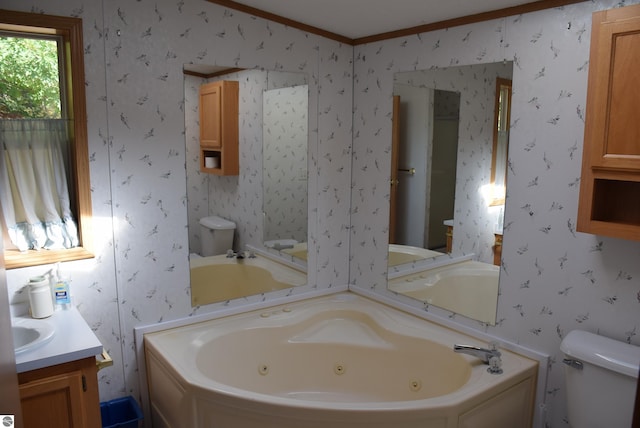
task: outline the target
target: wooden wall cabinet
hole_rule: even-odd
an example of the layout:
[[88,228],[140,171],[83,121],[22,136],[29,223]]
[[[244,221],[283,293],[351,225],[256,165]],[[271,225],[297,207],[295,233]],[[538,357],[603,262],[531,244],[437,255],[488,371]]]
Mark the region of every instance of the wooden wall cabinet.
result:
[[638,78],[640,67],[640,4],[593,13],[592,30],[584,147],[577,230],[581,232],[636,240],[640,240],[640,121],[638,117],[640,110],[640,84]]
[[239,150],[238,143],[239,133],[238,128],[239,116],[239,86],[238,81],[227,81],[223,80],[201,85],[199,92],[200,146],[200,171],[218,175],[239,175]]
[[19,373],[18,378],[23,420],[23,427],[76,428],[84,427],[91,428],[101,428],[101,422],[96,361],[94,357],[83,359],[35,370]]

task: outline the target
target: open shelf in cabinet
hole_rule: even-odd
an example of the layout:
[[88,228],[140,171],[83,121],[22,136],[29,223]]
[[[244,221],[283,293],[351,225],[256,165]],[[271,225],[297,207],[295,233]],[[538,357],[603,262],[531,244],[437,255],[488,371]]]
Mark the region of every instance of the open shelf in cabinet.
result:
[[202,172],[222,175],[222,152],[219,150],[209,149],[205,148],[201,148],[200,153],[200,168]]
[[593,195],[593,205],[591,218],[596,221],[600,221],[632,225],[640,227],[640,193],[640,182],[633,181],[615,180],[595,178],[594,182]]

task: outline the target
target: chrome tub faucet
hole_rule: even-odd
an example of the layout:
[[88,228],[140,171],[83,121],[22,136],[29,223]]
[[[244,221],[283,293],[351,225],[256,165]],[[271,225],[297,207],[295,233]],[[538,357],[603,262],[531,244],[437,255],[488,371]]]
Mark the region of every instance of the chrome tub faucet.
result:
[[488,372],[494,374],[500,374],[503,372],[501,368],[502,363],[501,358],[501,353],[497,349],[496,344],[491,344],[491,348],[487,349],[474,346],[455,344],[453,350],[457,353],[461,353],[471,355],[480,359],[485,364],[489,365]]

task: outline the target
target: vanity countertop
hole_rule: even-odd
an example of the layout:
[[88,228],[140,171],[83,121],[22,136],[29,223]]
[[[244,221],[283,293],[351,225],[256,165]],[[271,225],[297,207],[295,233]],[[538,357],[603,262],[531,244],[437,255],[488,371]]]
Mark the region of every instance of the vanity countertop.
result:
[[[56,310],[50,317],[43,319],[54,327],[55,332],[51,339],[45,343],[16,355],[16,368],[19,373],[60,364],[101,354],[103,346],[75,307],[71,307],[67,309]],[[14,316],[14,320],[31,317],[27,314],[19,316]]]

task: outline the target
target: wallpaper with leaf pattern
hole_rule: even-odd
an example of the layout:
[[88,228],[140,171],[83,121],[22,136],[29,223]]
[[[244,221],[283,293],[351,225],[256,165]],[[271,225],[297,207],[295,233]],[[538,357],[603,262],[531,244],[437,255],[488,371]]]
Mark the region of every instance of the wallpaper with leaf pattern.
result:
[[263,185],[264,240],[283,239],[294,239],[299,242],[307,242],[307,175],[308,89],[307,85],[295,86],[272,89],[264,93],[263,114],[264,119],[263,142]]

